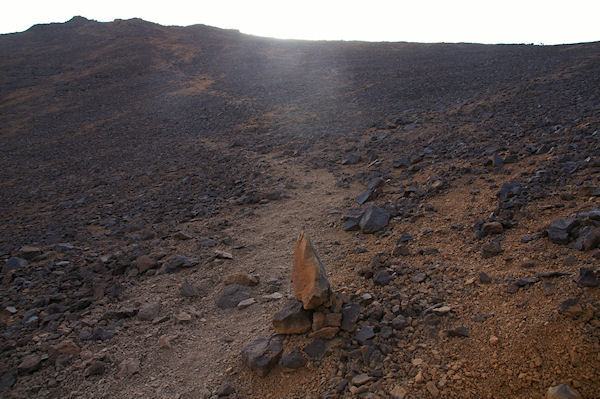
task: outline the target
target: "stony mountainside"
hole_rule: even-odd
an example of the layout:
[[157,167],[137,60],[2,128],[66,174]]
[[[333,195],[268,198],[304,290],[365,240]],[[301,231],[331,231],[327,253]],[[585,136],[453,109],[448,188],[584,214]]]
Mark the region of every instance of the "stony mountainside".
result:
[[[63,24],[37,25],[25,32],[0,36],[0,266],[0,397],[79,398],[197,398],[212,397],[249,398],[359,397],[368,398],[480,398],[545,397],[549,387],[564,383],[585,398],[600,398],[600,289],[598,285],[600,229],[600,43],[559,46],[279,41],[204,26],[166,27],[135,19],[100,23],[77,17]],[[311,239],[332,288],[331,303],[307,310],[297,304],[290,278],[294,244],[302,230]]]

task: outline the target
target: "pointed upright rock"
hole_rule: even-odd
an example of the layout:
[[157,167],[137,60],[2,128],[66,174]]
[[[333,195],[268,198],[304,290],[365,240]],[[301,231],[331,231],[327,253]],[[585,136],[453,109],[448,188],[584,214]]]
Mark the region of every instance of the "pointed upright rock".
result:
[[291,276],[295,296],[298,300],[302,301],[304,309],[314,309],[328,301],[330,292],[330,285],[327,279],[324,267],[310,241],[303,231],[299,237],[295,246]]

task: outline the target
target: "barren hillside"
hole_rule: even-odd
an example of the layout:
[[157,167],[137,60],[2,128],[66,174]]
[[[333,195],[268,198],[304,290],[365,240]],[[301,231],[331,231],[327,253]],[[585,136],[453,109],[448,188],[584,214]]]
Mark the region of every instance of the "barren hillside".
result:
[[[600,47],[599,43],[558,46],[289,41],[261,38],[205,26],[166,27],[135,19],[102,24],[77,17],[63,24],[37,25],[25,32],[0,37],[0,397],[13,398],[389,398],[545,398],[548,388],[564,382],[584,398],[600,398]],[[242,361],[241,351],[253,340],[274,335],[273,315],[293,302],[290,272],[294,242],[304,230],[324,265],[332,291],[331,304],[306,313],[311,323],[307,332],[281,336],[283,352],[264,377]]]

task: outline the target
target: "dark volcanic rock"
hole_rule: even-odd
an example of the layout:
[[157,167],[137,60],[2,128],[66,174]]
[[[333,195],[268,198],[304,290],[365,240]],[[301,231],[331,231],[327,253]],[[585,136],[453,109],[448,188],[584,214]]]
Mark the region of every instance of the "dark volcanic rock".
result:
[[342,218],[344,225],[344,230],[347,231],[359,230],[360,228],[359,224],[365,212],[365,210],[361,208],[355,208],[347,211]]
[[21,361],[17,367],[18,372],[22,374],[25,373],[30,373],[36,371],[40,368],[42,360],[41,357],[35,354],[30,354],[32,355],[25,356]]
[[283,351],[283,336],[279,335],[274,335],[269,337],[261,337],[249,343],[242,351],[242,361],[256,373],[261,376],[266,376],[269,372],[277,363]]
[[581,267],[579,271],[579,274],[575,280],[578,285],[582,287],[596,287],[600,284],[593,269]]
[[586,226],[581,232],[573,246],[573,248],[578,250],[589,251],[596,248],[600,245],[600,228],[595,228],[590,226]]
[[102,341],[112,339],[115,335],[115,333],[105,328],[101,327],[97,327],[93,329],[92,335],[92,339],[96,340],[100,340]]
[[214,240],[209,238],[201,238],[197,240],[198,247],[199,246],[205,248],[212,248],[216,246],[217,244],[218,243]]
[[479,279],[482,284],[487,284],[491,283],[491,278],[484,272],[480,272]]
[[0,392],[6,391],[10,389],[13,386],[16,381],[16,379],[15,375],[10,372],[5,372],[0,378]]
[[504,159],[497,153],[495,153],[492,159],[492,163],[495,168],[502,168],[504,165]]
[[501,201],[505,201],[511,198],[519,195],[522,191],[521,185],[517,182],[508,182],[504,183],[500,190],[497,194],[497,196]]
[[558,312],[572,318],[576,318],[583,313],[583,309],[579,303],[579,298],[569,298],[560,303],[558,307]]
[[398,245],[411,241],[414,239],[413,236],[406,232],[403,232],[403,233],[399,239],[398,238],[397,245]]
[[534,284],[540,281],[538,280],[540,279],[529,277],[525,277],[527,278],[522,278],[515,281],[512,283],[519,287],[523,287]]
[[282,356],[279,365],[285,370],[293,370],[306,366],[307,360],[303,354],[296,348],[290,352],[285,354]]
[[379,285],[384,286],[388,284],[392,281],[394,280],[394,278],[388,271],[384,270],[380,270],[373,276],[373,280],[376,285]]
[[400,330],[405,328],[409,326],[409,322],[408,322],[407,318],[402,315],[399,315],[392,319],[392,327],[395,329]]
[[314,360],[318,360],[322,359],[325,355],[327,351],[327,342],[322,339],[316,339],[306,346],[303,351],[308,357]]
[[309,331],[312,325],[311,312],[303,308],[302,302],[295,300],[289,300],[284,308],[273,315],[273,324],[276,332],[280,334],[301,334]]
[[425,273],[421,272],[417,273],[411,278],[411,281],[416,283],[420,283],[426,280],[427,279],[427,275]]
[[483,245],[482,246],[482,257],[485,258],[489,258],[495,256],[496,256],[502,253],[502,249],[499,241],[494,241],[493,242],[487,243]]
[[463,326],[461,326],[448,330],[448,336],[453,337],[469,337],[469,333],[467,328]]
[[227,383],[222,383],[219,387],[215,392],[218,397],[229,397],[229,396],[234,394],[235,393],[235,389],[232,385]]
[[356,328],[356,324],[360,315],[360,311],[361,309],[359,304],[353,304],[352,303],[343,305],[341,312],[342,312],[342,316],[341,329],[345,331],[352,332]]
[[356,202],[361,205],[370,200],[373,194],[374,194],[374,190],[370,189],[367,189],[362,193],[358,195],[355,199]]
[[390,213],[386,210],[375,206],[371,206],[366,210],[359,223],[361,231],[366,234],[374,233],[386,227],[389,221],[390,217]]
[[375,333],[373,327],[369,326],[363,326],[355,335],[355,339],[362,345],[364,345],[368,343],[370,339],[374,338],[375,337]]
[[250,298],[249,290],[247,287],[235,284],[233,284],[225,287],[219,296],[216,300],[216,304],[219,308],[224,309],[235,308],[242,301]]
[[483,232],[487,235],[498,234],[502,234],[502,233],[504,229],[502,224],[498,222],[488,222],[483,224],[481,228]]
[[394,160],[392,166],[394,168],[399,168],[406,167],[410,165],[410,160],[407,158],[400,158],[402,159]]
[[548,226],[547,230],[548,238],[553,242],[557,244],[567,244],[569,241],[569,236],[572,231],[579,225],[579,221],[575,219],[567,219],[565,220],[557,220],[553,222]]
[[175,272],[181,268],[188,268],[194,266],[198,263],[198,259],[188,257],[180,255],[175,255],[168,258],[163,264],[163,268],[166,272],[171,273]]
[[5,270],[12,271],[10,270],[15,270],[19,268],[27,266],[29,262],[25,259],[16,257],[11,257],[6,261],[5,266]]
[[89,367],[85,370],[85,375],[86,377],[91,376],[103,375],[105,373],[107,364],[106,363],[102,361],[96,360],[91,363]]
[[578,391],[571,387],[564,384],[560,384],[555,386],[549,387],[546,393],[546,399],[582,399],[582,397]]
[[138,312],[138,316],[140,320],[149,321],[153,320],[158,314],[160,310],[161,306],[159,303],[146,303],[141,306]]
[[360,155],[356,154],[350,154],[343,160],[341,161],[342,165],[353,165],[358,163],[361,162],[361,158]]
[[181,295],[185,297],[194,297],[198,296],[199,292],[198,288],[196,287],[184,280],[181,285],[180,288]]

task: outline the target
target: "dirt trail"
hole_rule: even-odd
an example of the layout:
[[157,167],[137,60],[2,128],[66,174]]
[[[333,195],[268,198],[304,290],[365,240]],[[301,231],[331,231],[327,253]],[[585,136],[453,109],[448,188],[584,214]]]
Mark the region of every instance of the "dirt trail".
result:
[[[289,272],[294,243],[300,231],[305,230],[313,240],[325,265],[329,266],[335,263],[345,233],[336,225],[340,218],[339,206],[349,194],[345,189],[335,189],[333,176],[328,171],[303,168],[292,158],[278,159],[268,155],[257,159],[257,163],[267,162],[282,181],[295,188],[285,190],[286,198],[260,205],[250,217],[240,218],[233,216],[223,217],[230,225],[221,232],[232,238],[232,246],[219,245],[215,247],[233,254],[233,260],[215,259],[192,269],[173,274],[162,274],[147,278],[126,289],[129,300],[118,307],[136,306],[143,302],[158,302],[162,305],[159,315],[169,316],[168,320],[156,324],[146,321],[125,322],[121,331],[107,346],[101,343],[93,343],[84,349],[117,365],[125,358],[138,358],[141,364],[140,373],[126,380],[107,375],[101,383],[94,378],[74,380],[70,397],[123,397],[172,398],[192,392],[198,393],[200,388],[206,386],[213,389],[222,382],[233,379],[242,366],[240,358],[241,348],[251,340],[272,330],[271,317],[292,294],[289,279]],[[245,273],[258,276],[261,283],[252,289],[252,296],[258,302],[245,309],[219,309],[214,302],[223,287],[221,279],[232,273]],[[174,241],[170,249],[174,253],[193,254],[197,236],[190,240]],[[207,294],[200,298],[183,298],[179,287],[185,280]],[[268,279],[277,279],[281,284],[277,290],[285,297],[278,300],[268,300],[262,297],[268,293]],[[204,220],[195,220],[180,227],[193,235],[205,227]],[[193,316],[190,322],[178,323],[175,316],[182,311]],[[168,337],[172,348],[161,348],[159,341],[160,336]],[[328,266],[331,282],[335,286],[338,274]],[[92,314],[88,318],[101,318],[101,314]],[[240,207],[232,207],[234,214]]]

